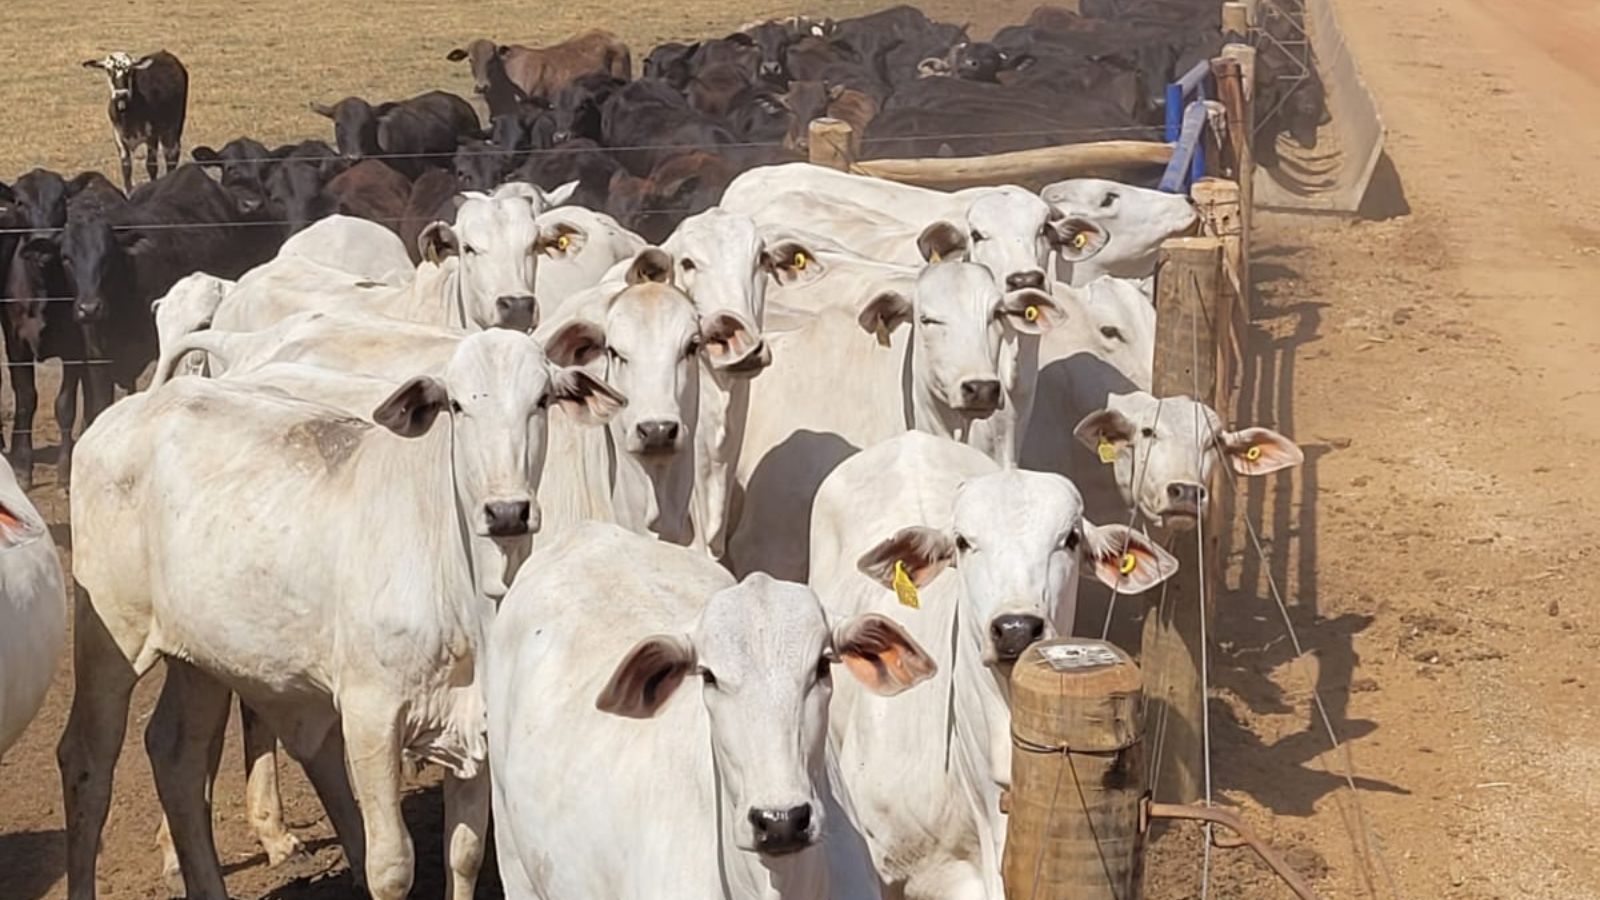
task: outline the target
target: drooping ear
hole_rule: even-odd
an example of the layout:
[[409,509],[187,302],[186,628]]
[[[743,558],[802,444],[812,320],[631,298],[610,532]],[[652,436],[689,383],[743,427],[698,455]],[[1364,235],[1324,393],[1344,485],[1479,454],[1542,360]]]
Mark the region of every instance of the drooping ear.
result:
[[142,58],[132,66],[133,69],[142,71],[148,69],[153,63],[155,61],[153,57],[147,57]]
[[1119,449],[1132,442],[1136,429],[1134,424],[1123,415],[1115,410],[1105,409],[1090,414],[1080,421],[1074,430],[1074,434],[1082,444],[1092,450],[1097,449],[1103,441]]
[[1087,260],[1102,251],[1109,240],[1109,235],[1103,228],[1081,217],[1067,217],[1053,212],[1045,227],[1046,233],[1052,244],[1065,260],[1072,262]]
[[672,284],[675,263],[673,257],[663,249],[648,246],[636,255],[625,276],[626,283],[631,286],[645,283]]
[[560,326],[545,342],[545,354],[552,362],[560,366],[586,366],[600,356],[606,349],[606,338],[602,325],[588,320],[574,319]]
[[549,399],[554,404],[559,404],[569,416],[580,423],[588,425],[599,425],[607,421],[627,404],[627,399],[607,383],[595,377],[581,367],[552,368]]
[[825,268],[813,252],[798,241],[785,239],[767,247],[761,255],[761,266],[780,284],[793,284],[815,280],[824,274]]
[[417,238],[419,254],[424,261],[437,265],[444,259],[459,252],[459,243],[452,226],[448,223],[441,220],[433,222],[423,229]]
[[143,253],[151,247],[152,243],[149,237],[141,231],[129,230],[121,230],[116,232],[116,240],[126,253],[130,255],[137,255]]
[[220,165],[222,160],[214,149],[208,146],[202,145],[192,149],[191,156],[194,161],[202,166]]
[[1094,578],[1124,594],[1136,594],[1145,591],[1167,579],[1178,571],[1178,562],[1172,555],[1140,533],[1120,524],[1096,526],[1084,519],[1081,525],[1084,536],[1084,565],[1080,577]]
[[894,589],[895,563],[901,563],[914,584],[920,588],[931,582],[948,566],[954,563],[956,554],[955,542],[946,532],[923,526],[912,526],[900,530],[891,537],[883,540],[858,559],[857,568],[863,574],[889,589]]
[[937,670],[937,664],[902,627],[887,617],[875,614],[853,616],[833,629],[833,642],[835,653],[854,677],[870,690],[882,696],[894,696],[931,677]]
[[469,54],[467,50],[462,48],[456,48],[449,51],[445,57],[447,61],[455,62],[459,62],[467,59]]
[[16,254],[36,264],[42,264],[61,252],[55,240],[45,238],[33,237],[17,247]]
[[996,317],[1003,317],[1007,325],[1020,333],[1032,335],[1042,335],[1060,325],[1066,318],[1064,309],[1049,295],[1038,290],[1023,290],[1006,294],[996,304]]
[[374,422],[403,437],[417,437],[428,433],[437,416],[447,407],[449,399],[443,383],[429,376],[415,376],[397,389],[375,410],[372,417]]
[[917,243],[918,249],[924,259],[930,263],[949,261],[966,260],[968,253],[968,242],[966,234],[953,223],[946,221],[938,221],[927,226],[919,236]]
[[858,317],[858,323],[864,331],[877,335],[881,344],[888,345],[888,336],[900,326],[911,322],[914,308],[911,300],[899,291],[886,289],[878,294],[864,306]]
[[552,259],[572,257],[581,252],[587,240],[588,232],[575,224],[568,222],[561,222],[542,226],[537,242],[537,250]]
[[655,635],[644,639],[634,646],[616,669],[596,700],[596,708],[603,712],[635,719],[651,718],[658,712],[692,671],[696,663],[696,652],[690,641],[683,635]]
[[847,85],[842,84],[830,84],[826,86],[827,95],[830,101],[836,101],[843,97],[847,89]]
[[564,204],[572,199],[581,182],[575,180],[561,185],[545,193],[545,202],[550,207],[556,207]]
[[1237,474],[1248,476],[1262,476],[1299,465],[1304,462],[1304,453],[1294,442],[1273,430],[1262,427],[1252,427],[1224,433],[1220,434],[1219,440],[1229,463]]
[[324,117],[331,119],[335,118],[335,111],[333,107],[317,102],[312,102],[308,104],[308,108],[313,112]]
[[701,321],[701,334],[706,357],[713,368],[730,373],[754,374],[771,363],[770,349],[760,335],[760,329],[743,314],[729,310],[724,310],[703,317]]

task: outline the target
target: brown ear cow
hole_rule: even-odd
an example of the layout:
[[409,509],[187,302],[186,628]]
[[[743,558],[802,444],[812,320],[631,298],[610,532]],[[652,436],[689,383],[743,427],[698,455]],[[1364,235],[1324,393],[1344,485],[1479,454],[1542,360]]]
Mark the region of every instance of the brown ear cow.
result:
[[548,104],[560,88],[579,76],[595,72],[607,73],[624,80],[631,78],[631,51],[614,33],[592,29],[561,43],[541,48],[513,45],[498,45],[487,39],[476,39],[465,47],[451,50],[446,57],[450,62],[469,60],[477,92],[485,96],[493,109],[500,94],[520,95],[521,100]]

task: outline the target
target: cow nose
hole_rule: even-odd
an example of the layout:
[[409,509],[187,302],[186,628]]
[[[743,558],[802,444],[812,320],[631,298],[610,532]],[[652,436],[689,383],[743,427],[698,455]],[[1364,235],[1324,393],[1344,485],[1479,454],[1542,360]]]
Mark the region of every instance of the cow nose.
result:
[[1208,495],[1206,488],[1201,484],[1190,482],[1171,482],[1165,487],[1170,507],[1177,511],[1190,512],[1198,512],[1200,506],[1206,502]]
[[812,806],[808,802],[788,809],[750,809],[749,820],[754,828],[756,851],[770,855],[780,855],[801,850],[811,843]]
[[1045,623],[1041,617],[1029,614],[1012,614],[999,616],[992,620],[990,627],[991,635],[999,658],[1003,661],[1015,661],[1026,648],[1044,637]]
[[490,535],[494,537],[512,537],[530,534],[532,505],[527,499],[516,501],[494,501],[486,503],[484,509]]
[[565,142],[571,138],[571,133],[567,131],[557,131],[552,133],[551,139],[553,144],[560,144]]
[[772,76],[779,75],[782,70],[780,64],[774,61],[763,61],[760,65],[758,70],[760,75],[765,76]]
[[649,420],[638,423],[635,428],[641,452],[645,454],[668,453],[676,450],[680,429],[679,422],[668,420]]
[[103,307],[100,301],[96,300],[79,300],[74,306],[73,312],[75,320],[80,323],[91,323],[96,322],[101,318]]
[[963,410],[979,412],[992,412],[999,408],[1001,395],[999,380],[989,379],[970,379],[961,382],[960,388]]
[[498,327],[524,331],[531,331],[537,324],[537,305],[535,297],[531,295],[509,295],[496,298],[496,323]]
[[1007,289],[1011,291],[1030,289],[1042,290],[1045,286],[1045,277],[1042,271],[1035,270],[1031,271],[1012,273],[1006,279]]

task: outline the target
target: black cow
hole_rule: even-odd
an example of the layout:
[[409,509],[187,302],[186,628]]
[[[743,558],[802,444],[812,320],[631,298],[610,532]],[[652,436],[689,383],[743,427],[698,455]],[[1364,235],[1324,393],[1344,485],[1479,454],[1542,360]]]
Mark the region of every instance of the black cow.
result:
[[415,179],[425,167],[447,167],[460,139],[464,137],[484,137],[481,126],[469,103],[458,96],[440,91],[433,91],[407,100],[373,105],[360,98],[348,97],[331,106],[318,103],[310,103],[311,110],[334,121],[335,141],[340,154],[353,162],[365,158],[380,158],[407,177]]
[[[873,61],[882,80],[895,87],[918,78],[918,66],[924,58],[945,56],[954,45],[966,39],[965,27],[933,22],[915,7],[901,5],[857,18],[841,20],[835,26],[832,38],[857,50],[863,60]],[[791,77],[803,77],[793,70],[791,62]]]
[[274,255],[282,242],[282,230],[259,216],[242,216],[229,194],[198,166],[188,165],[142,188],[125,201],[74,198],[61,239],[61,251],[75,286],[74,316],[82,330],[88,358],[98,361],[89,367],[85,422],[91,422],[111,401],[113,384],[134,391],[137,379],[158,353],[151,304],[183,277],[199,270],[224,278],[235,278]]
[[549,115],[553,123],[552,144],[559,145],[573,139],[586,139],[600,142],[603,137],[603,109],[608,100],[628,83],[605,73],[592,73],[577,78],[562,87],[557,93]]
[[613,174],[622,168],[611,151],[604,149],[594,140],[575,138],[544,151],[532,153],[527,160],[508,180],[521,181],[536,185],[547,191],[576,180],[579,185],[568,204],[603,210],[607,205],[609,187]]
[[218,150],[205,145],[195,147],[191,152],[192,159],[200,166],[218,171],[220,184],[234,196],[242,212],[249,213],[268,202],[266,180],[274,160],[266,147],[258,141],[242,137],[231,140]]
[[271,152],[272,161],[266,177],[265,186],[273,218],[284,223],[285,237],[296,233],[316,221],[337,211],[337,202],[324,191],[327,184],[351,165],[349,161],[340,156],[325,142],[312,140],[278,147]]
[[106,74],[111,93],[108,109],[119,153],[124,191],[132,191],[132,152],[137,143],[146,145],[146,174],[152,182],[159,173],[159,152],[165,154],[166,170],[169,174],[179,165],[181,140],[186,118],[188,72],[177,56],[162,50],[134,60],[124,52],[114,52],[103,58],[83,61],[83,67],[100,69]]
[[453,159],[452,171],[461,191],[489,191],[504,181],[507,175],[517,167],[516,150],[499,147],[490,141],[466,141],[458,147]]
[[767,82],[780,89],[786,87],[789,79],[787,67],[787,49],[797,36],[790,28],[776,21],[771,21],[746,29],[742,32],[750,37],[758,51],[756,75],[760,80]]
[[1034,148],[1093,139],[1106,130],[1117,132],[1138,124],[1114,101],[1092,95],[1078,96],[1052,91],[1037,91],[951,78],[926,78],[900,87],[870,125],[864,144],[864,155],[876,157],[970,156]]
[[436,220],[453,224],[457,208],[456,198],[460,189],[453,174],[443,170],[430,170],[413,183],[402,214],[398,233],[414,265],[423,262],[419,240],[422,232]]
[[642,77],[648,79],[663,80],[680,92],[684,90],[693,74],[692,59],[699,49],[699,43],[668,42],[655,47],[646,57],[643,64]]
[[663,82],[655,80],[641,80],[630,83],[611,95],[602,108],[602,132],[605,146],[613,148],[619,162],[633,174],[644,177],[663,159],[687,147],[706,149],[719,145],[735,143],[737,139],[724,126],[694,110],[684,97]]
[[607,211],[623,225],[655,245],[663,242],[685,218],[713,207],[737,173],[727,162],[715,155],[697,150],[665,158],[646,178],[637,178],[620,169],[614,174],[608,188]]

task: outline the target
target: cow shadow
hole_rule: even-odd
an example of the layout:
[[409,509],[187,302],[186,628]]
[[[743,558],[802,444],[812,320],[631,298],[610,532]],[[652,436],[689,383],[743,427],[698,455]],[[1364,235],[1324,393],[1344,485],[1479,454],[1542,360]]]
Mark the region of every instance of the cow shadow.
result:
[[46,896],[64,876],[66,857],[65,833],[61,829],[0,834],[0,900],[37,900]]

